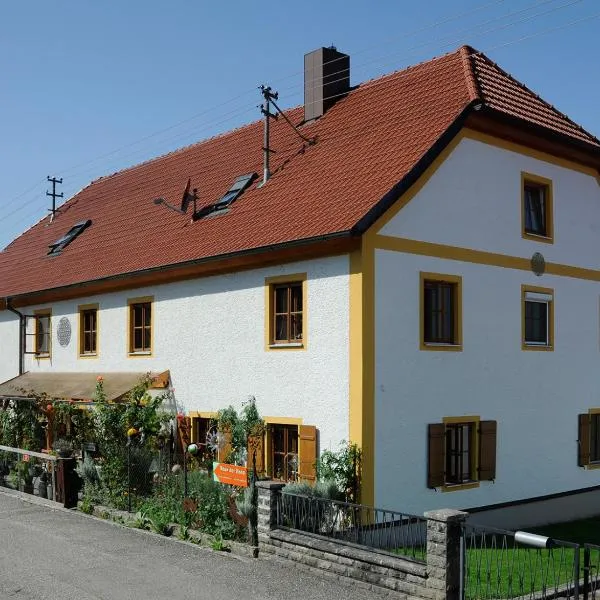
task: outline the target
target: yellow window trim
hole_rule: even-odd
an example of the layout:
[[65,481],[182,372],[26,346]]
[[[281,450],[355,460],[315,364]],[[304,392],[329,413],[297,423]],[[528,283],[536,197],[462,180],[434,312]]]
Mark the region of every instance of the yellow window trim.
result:
[[[78,359],[97,359],[99,356],[99,303],[93,303],[89,304],[78,305]],[[96,310],[96,351],[93,353],[83,353],[83,327],[84,325],[82,313],[91,310]]]
[[[290,351],[306,350],[308,345],[308,304],[307,273],[294,273],[296,274],[274,276],[265,278],[264,288],[265,298],[265,351]],[[301,342],[295,343],[286,343],[278,344],[273,342],[273,321],[272,317],[273,311],[273,286],[278,284],[293,283],[302,282],[302,334],[303,338]]]
[[[34,342],[36,351],[34,355],[36,360],[47,360],[51,358],[52,350],[52,308],[47,308],[45,309],[39,309],[34,311],[35,321],[35,331]],[[49,316],[48,349],[48,353],[37,353],[37,349],[38,345],[37,341],[38,339],[38,324],[37,317],[42,317],[45,316]]]
[[[541,176],[526,172],[521,172],[521,234],[523,239],[551,244],[554,243],[554,220],[553,197],[553,184],[552,180]],[[545,199],[546,224],[547,236],[542,236],[526,232],[525,227],[525,188],[526,184],[538,185],[546,190]]]
[[[127,352],[128,358],[148,358],[153,356],[154,346],[154,296],[145,296],[141,297],[131,298],[127,300]],[[150,351],[144,352],[136,352],[132,350],[133,344],[131,313],[131,306],[135,304],[140,304],[143,303],[151,303],[150,336]]]
[[[554,294],[555,289],[528,285],[521,285],[521,315],[522,327],[521,346],[523,351],[554,351],[554,305],[555,301]],[[548,304],[548,345],[540,345],[526,344],[525,339],[525,297],[527,292],[541,293],[551,295],[552,299]]]
[[303,425],[303,418],[283,417],[271,416],[267,416],[262,418],[266,424],[287,425]]
[[217,412],[209,411],[190,411],[188,415],[192,418],[196,418],[215,419],[217,418],[218,414]]
[[[425,272],[420,272],[419,322],[420,338],[420,350],[429,351],[462,351],[463,347],[462,320],[462,276]],[[424,339],[424,287],[426,281],[435,281],[451,283],[456,285],[456,294],[454,310],[455,340],[455,344],[446,344],[426,343]]]
[[[478,474],[479,462],[479,428],[480,416],[468,415],[466,416],[443,417],[442,421],[444,425],[462,423],[474,424],[473,447],[474,450],[471,454],[471,465],[472,473]],[[477,480],[467,482],[458,484],[446,484],[440,488],[442,492],[449,492],[472,489],[480,487],[480,482]]]

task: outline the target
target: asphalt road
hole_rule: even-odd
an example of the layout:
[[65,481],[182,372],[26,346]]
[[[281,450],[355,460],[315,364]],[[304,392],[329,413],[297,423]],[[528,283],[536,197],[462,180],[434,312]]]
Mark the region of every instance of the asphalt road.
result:
[[55,510],[0,493],[0,599],[37,600],[145,599],[188,600],[200,599],[221,600],[271,599],[332,600],[381,600],[381,596],[357,588],[318,578],[269,559],[240,558],[111,524],[70,511]]

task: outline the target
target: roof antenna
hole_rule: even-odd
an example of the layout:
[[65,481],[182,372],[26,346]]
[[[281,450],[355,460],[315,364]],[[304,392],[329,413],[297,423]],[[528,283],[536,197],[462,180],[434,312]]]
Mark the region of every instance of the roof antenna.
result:
[[163,198],[157,198],[152,201],[156,205],[164,205],[168,208],[180,214],[186,214],[191,200],[194,204],[194,215],[196,212],[197,192],[197,188],[194,188],[192,193],[190,193],[191,182],[191,178],[189,178],[185,189],[183,193],[180,208],[170,204]]
[[273,92],[270,86],[261,85],[259,89],[260,89],[266,103],[260,105],[261,113],[265,116],[263,148],[264,162],[264,169],[263,180],[260,186],[265,185],[270,177],[270,171],[269,167],[270,153],[276,152],[269,147],[270,137],[270,118],[277,120],[277,114],[272,114],[270,111],[270,102],[278,98],[278,92]]
[[48,209],[51,214],[50,222],[53,222],[58,211],[56,207],[56,198],[63,198],[64,194],[62,193],[56,193],[56,184],[62,184],[63,182],[62,178],[58,179],[59,178],[47,176],[47,181],[52,183],[52,193],[46,191],[46,195],[52,197],[52,209]]

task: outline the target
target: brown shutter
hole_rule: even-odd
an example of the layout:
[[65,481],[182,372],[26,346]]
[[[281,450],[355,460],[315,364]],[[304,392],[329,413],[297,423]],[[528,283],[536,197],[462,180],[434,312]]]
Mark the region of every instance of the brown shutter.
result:
[[220,445],[217,458],[219,462],[225,462],[228,460],[232,450],[232,432],[228,429],[220,432],[223,437],[223,441]]
[[191,418],[189,417],[177,418],[178,430],[178,436],[181,449],[182,453],[186,452],[188,447],[191,442],[190,438],[191,430]]
[[253,435],[248,437],[248,445],[247,452],[248,450],[247,466],[250,473],[254,466],[254,458],[256,462],[256,471],[258,476],[263,475],[265,471],[264,458],[264,435]]
[[311,425],[299,425],[299,480],[311,483],[315,482],[316,478],[317,442],[316,427]]
[[445,425],[441,424],[428,424],[428,471],[427,484],[428,488],[434,488],[443,486],[445,478],[444,467],[445,445]]
[[479,424],[479,467],[478,472],[479,480],[486,481],[490,481],[496,479],[496,455],[497,433],[497,421],[481,421]]
[[579,414],[578,417],[579,424],[578,431],[578,466],[583,467],[589,465],[590,461],[590,419],[588,414]]

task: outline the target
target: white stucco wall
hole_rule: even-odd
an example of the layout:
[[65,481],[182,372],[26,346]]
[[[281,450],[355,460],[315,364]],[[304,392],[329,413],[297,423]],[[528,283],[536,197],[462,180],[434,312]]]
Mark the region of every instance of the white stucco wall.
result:
[[[375,311],[376,363],[375,375],[376,505],[417,513],[437,507],[468,508],[600,485],[600,472],[577,467],[577,415],[600,405],[600,363],[599,282],[546,275],[539,277],[529,272],[377,249],[375,261],[376,301]],[[600,188],[593,177],[467,139],[461,143],[416,196],[380,232],[385,234],[528,258],[538,250],[548,261],[597,269],[600,265]],[[445,493],[427,489],[427,423],[441,423],[444,416],[475,415],[498,422],[496,482],[481,482],[480,488]],[[419,271],[463,276],[463,352],[419,351]],[[553,179],[555,243],[551,245],[521,239],[521,170]],[[555,350],[551,352],[529,352],[521,350],[521,284],[553,288],[555,304]]]
[[19,363],[19,321],[18,316],[9,311],[0,311],[0,382],[3,382],[18,375]]
[[[470,139],[463,139],[420,191],[380,233],[395,236],[530,258],[534,252],[541,252],[547,261],[596,269],[600,268],[600,186],[593,176]],[[551,179],[553,183],[554,227],[554,244],[546,244],[521,238],[521,171]]]
[[[52,305],[52,356],[49,361],[26,357],[26,371],[82,371],[103,372],[108,379],[110,371],[161,371],[169,368],[177,401],[188,411],[216,411],[231,404],[239,408],[249,395],[255,395],[261,415],[302,418],[305,424],[316,425],[319,430],[321,450],[335,446],[343,439],[348,439],[348,405],[349,371],[348,344],[349,256],[338,256],[200,279],[56,303]],[[296,273],[307,273],[307,349],[266,351],[265,346],[265,277]],[[153,315],[154,327],[153,356],[149,358],[129,358],[127,354],[127,299],[147,295],[154,296]],[[77,354],[77,305],[99,302],[99,358],[82,360]],[[57,341],[57,325],[63,315],[70,319],[73,332],[72,342],[64,349]],[[28,307],[29,313],[49,305]]]

